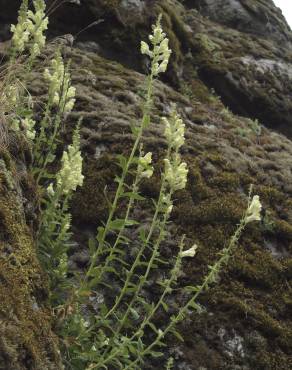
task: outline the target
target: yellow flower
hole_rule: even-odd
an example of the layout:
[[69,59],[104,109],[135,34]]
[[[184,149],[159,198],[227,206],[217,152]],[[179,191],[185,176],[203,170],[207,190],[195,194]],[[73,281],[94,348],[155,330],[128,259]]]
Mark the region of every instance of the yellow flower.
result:
[[150,166],[150,165],[152,161],[152,154],[153,153],[149,152],[147,154],[139,158],[138,167],[138,174],[139,174],[141,178],[150,178],[152,175],[154,170],[152,166]]
[[42,48],[44,47],[46,40],[44,33],[48,26],[48,18],[45,11],[46,9],[46,5],[44,0],[33,0],[33,4],[35,9],[35,13],[27,9],[27,4],[23,3],[21,7],[19,12],[18,21],[17,25],[11,25],[11,32],[13,33],[12,40],[12,44],[14,51],[18,53],[22,53],[27,47],[29,47],[31,55],[34,58],[40,54]]
[[246,222],[247,223],[254,221],[260,221],[261,219],[261,215],[260,215],[262,207],[262,206],[259,200],[259,196],[258,195],[254,195],[252,200],[247,211]]
[[159,17],[157,23],[153,27],[153,34],[149,36],[149,40],[153,46],[153,50],[151,51],[149,46],[146,42],[142,41],[141,44],[141,53],[149,56],[152,60],[152,72],[153,76],[157,76],[160,73],[166,71],[171,52],[168,45],[169,41],[161,27],[160,21],[161,17]]
[[82,161],[83,161],[79,147],[80,147],[80,140],[79,133],[75,131],[73,139],[73,144],[68,146],[68,151],[64,151],[62,159],[62,166],[60,170],[57,175],[57,186],[61,189],[64,194],[67,194],[71,192],[76,190],[77,186],[82,186],[84,178],[82,174]]
[[175,109],[173,109],[169,119],[163,117],[162,120],[165,126],[164,135],[166,137],[168,144],[172,147],[176,149],[179,149],[184,143],[185,139],[184,137],[185,125],[180,117],[177,113]]
[[188,170],[186,162],[182,162],[178,164],[180,156],[177,153],[176,164],[172,163],[167,159],[164,159],[165,167],[165,178],[169,186],[169,187],[173,189],[173,191],[179,190],[185,188],[186,182],[187,182],[187,178]]
[[53,105],[59,106],[60,110],[65,113],[69,113],[73,109],[75,102],[75,97],[76,91],[75,87],[71,87],[71,80],[69,72],[66,71],[63,59],[58,53],[51,63],[51,72],[49,69],[45,69],[44,74],[45,79],[48,80],[50,84],[49,89],[49,95]]
[[198,247],[195,243],[191,248],[185,251],[182,251],[181,256],[182,257],[194,257],[196,253]]

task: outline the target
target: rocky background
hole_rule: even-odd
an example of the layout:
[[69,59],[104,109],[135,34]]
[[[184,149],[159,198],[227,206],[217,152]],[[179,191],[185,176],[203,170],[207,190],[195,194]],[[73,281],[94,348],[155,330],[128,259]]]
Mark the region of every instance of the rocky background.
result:
[[[71,131],[79,117],[83,116],[82,137],[82,150],[85,157],[85,182],[72,203],[72,210],[76,245],[69,260],[71,269],[81,269],[88,261],[85,240],[106,217],[107,208],[103,193],[106,185],[109,197],[114,191],[115,153],[126,152],[132,144],[129,125],[141,116],[141,94],[148,61],[139,54],[139,41],[145,40],[158,14],[163,13],[163,26],[168,35],[173,52],[169,69],[162,81],[156,83],[153,124],[145,136],[146,150],[153,150],[157,170],[155,176],[144,184],[142,191],[145,196],[156,197],[159,185],[158,178],[164,147],[159,117],[169,112],[171,103],[175,102],[187,126],[186,139],[183,156],[190,169],[187,188],[178,193],[165,250],[170,254],[179,236],[186,232],[189,244],[195,242],[199,245],[198,256],[185,262],[183,284],[197,284],[235,229],[245,207],[249,184],[253,183],[264,205],[263,222],[250,225],[241,239],[238,249],[220,280],[200,301],[204,311],[199,315],[194,313],[179,328],[185,340],[180,344],[171,338],[166,356],[172,355],[176,358],[175,370],[287,370],[292,368],[292,258],[292,33],[281,13],[271,0],[189,0],[184,1],[100,0],[76,1],[59,5],[50,1],[50,43],[46,52],[52,54],[58,44],[64,45],[64,55],[72,59],[73,81],[78,94],[75,112],[67,119],[64,141],[69,140]],[[29,150],[12,140],[1,143],[0,180],[1,221],[0,226],[0,319],[0,369],[60,369],[57,341],[50,329],[50,314],[46,304],[46,280],[36,260],[33,239],[35,219],[37,215],[37,192],[29,175]],[[19,1],[0,0],[0,51],[9,38],[9,24],[15,22]],[[41,97],[44,92],[42,77],[35,71],[30,88],[32,93]],[[137,218],[143,223],[147,222],[148,210],[137,209]],[[159,363],[153,367],[159,369]]]

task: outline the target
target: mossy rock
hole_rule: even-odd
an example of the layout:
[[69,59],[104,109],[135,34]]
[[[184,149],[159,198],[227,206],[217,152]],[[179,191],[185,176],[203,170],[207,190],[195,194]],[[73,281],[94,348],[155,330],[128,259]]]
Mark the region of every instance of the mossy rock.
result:
[[[42,270],[38,261],[33,234],[32,224],[27,216],[24,204],[25,197],[31,192],[29,176],[16,170],[20,164],[19,159],[23,154],[19,150],[18,158],[12,157],[9,152],[1,152],[0,167],[0,253],[1,257],[0,266],[0,314],[1,318],[0,333],[0,369],[12,370],[35,369],[58,370],[63,368],[58,347],[58,340],[51,330],[52,316],[47,304],[48,292],[47,278]],[[21,164],[25,169],[25,163]],[[28,205],[30,200],[26,199]]]
[[[210,106],[198,96],[185,97],[158,81],[155,85],[155,95],[152,120],[153,124],[145,134],[145,151],[152,150],[156,170],[153,178],[145,181],[141,189],[144,196],[148,197],[146,212],[137,212],[140,222],[149,217],[150,197],[156,197],[159,190],[159,177],[165,145],[159,120],[159,111],[168,107],[168,102],[175,102],[187,126],[186,143],[183,149],[183,157],[190,167],[187,188],[177,193],[172,217],[175,235],[186,233],[189,241],[195,241],[199,246],[197,256],[184,263],[184,283],[196,285],[207,271],[207,267],[218,258],[218,254],[233,233],[244,211],[250,184],[254,183],[254,193],[258,193],[268,216],[262,223],[250,224],[239,242],[238,248],[225,271],[221,274],[219,282],[201,297],[200,303],[207,309],[201,316],[194,314],[179,328],[186,342],[180,346],[170,338],[170,347],[179,348],[184,357],[178,356],[178,364],[186,362],[191,369],[202,367],[217,369],[254,368],[274,370],[283,369],[283,363],[289,364],[290,358],[291,330],[289,290],[289,280],[291,276],[291,193],[289,186],[291,175],[288,170],[292,162],[291,141],[264,128],[259,137],[250,129],[243,138],[239,135],[235,128],[246,130],[247,119],[230,113],[222,115],[222,103]],[[140,90],[143,85],[143,76],[114,63],[93,55],[83,55],[78,51],[71,50],[68,54],[72,57],[73,79],[78,91],[76,106],[83,108],[71,115],[72,123],[83,115],[84,123],[81,129],[83,152],[86,158],[84,172],[86,177],[84,188],[79,190],[72,205],[74,229],[81,248],[87,248],[83,243],[87,229],[93,230],[104,221],[107,214],[107,197],[111,200],[115,189],[114,176],[120,172],[114,160],[116,153],[128,153],[132,140],[129,125],[138,120],[141,114],[141,101]],[[204,112],[206,118],[198,124],[194,123],[199,112]],[[123,214],[123,203],[118,212],[119,216]],[[264,343],[259,352],[258,343]]]
[[[198,2],[186,2],[188,10],[176,2],[158,1],[156,11],[134,26],[125,26],[117,13],[116,2],[104,2],[105,26],[99,40],[110,58],[120,60],[120,64],[95,54],[72,48],[66,49],[63,54],[72,59],[73,82],[77,89],[76,111],[69,116],[66,125],[68,139],[78,118],[83,117],[81,132],[86,176],[84,188],[78,190],[72,204],[73,221],[76,240],[84,250],[88,229],[93,230],[104,222],[107,215],[107,197],[111,199],[115,189],[114,177],[119,171],[114,159],[117,153],[127,153],[133,140],[129,126],[141,118],[142,95],[145,77],[131,69],[124,68],[122,63],[143,72],[143,64],[133,49],[138,45],[142,35],[147,35],[151,21],[162,10],[174,53],[169,76],[164,80],[173,86],[179,86],[182,94],[156,80],[152,124],[144,136],[145,150],[152,150],[156,169],[153,179],[144,182],[142,189],[143,195],[147,197],[147,208],[151,206],[150,196],[156,198],[159,188],[159,177],[165,146],[159,117],[169,112],[171,102],[175,102],[187,126],[186,141],[182,154],[190,168],[187,188],[177,193],[172,218],[174,226],[173,239],[186,232],[189,241],[199,244],[197,257],[185,261],[183,283],[198,284],[234,231],[245,208],[250,184],[254,183],[254,192],[260,195],[267,217],[264,222],[248,226],[228,267],[220,276],[219,282],[201,297],[200,303],[207,311],[199,315],[193,313],[179,328],[186,342],[179,344],[171,337],[170,344],[177,357],[177,368],[183,366],[193,369],[205,368],[214,370],[241,369],[285,370],[291,367],[291,332],[290,301],[292,219],[291,210],[291,174],[292,152],[290,140],[265,128],[258,134],[250,129],[250,121],[224,108],[224,101],[235,111],[260,118],[267,126],[282,121],[284,130],[290,123],[290,102],[286,99],[292,87],[285,83],[282,87],[277,85],[278,76],[283,82],[283,75],[278,75],[273,69],[263,75],[258,69],[258,61],[272,60],[272,65],[287,64],[291,55],[290,48],[279,48],[272,38],[265,39],[249,35],[217,23],[200,14],[194,7]],[[3,194],[8,219],[13,219],[19,212],[11,207],[15,200]],[[38,95],[44,94],[44,87],[36,71],[30,91]],[[31,246],[26,233],[17,245],[26,258]],[[111,53],[111,48],[127,52],[136,63],[131,64],[118,54]],[[12,225],[12,234],[22,235],[26,227],[21,218],[18,226]],[[26,290],[21,290],[17,284],[14,292],[23,294],[24,302],[32,303]],[[7,172],[3,180],[6,189],[14,184]],[[260,8],[245,0],[245,5],[255,13]],[[222,97],[222,103],[208,87],[214,87]],[[143,223],[150,214],[139,213],[139,221]],[[37,262],[31,257],[29,265],[38,271]],[[2,238],[13,238],[4,226]],[[40,333],[38,325],[31,336],[38,338]],[[36,343],[29,337],[30,353]],[[29,270],[17,270],[26,276],[33,273]],[[20,306],[19,315],[24,319],[24,312]],[[122,203],[118,214],[124,212]],[[10,266],[6,273],[16,269]],[[25,307],[31,315],[37,314]],[[47,54],[53,55],[52,47]],[[35,362],[40,361],[35,354]]]

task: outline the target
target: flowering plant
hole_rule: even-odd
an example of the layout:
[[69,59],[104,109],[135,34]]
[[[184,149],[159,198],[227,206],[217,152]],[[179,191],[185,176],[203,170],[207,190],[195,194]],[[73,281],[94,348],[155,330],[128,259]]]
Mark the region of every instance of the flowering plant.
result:
[[65,66],[62,58],[59,52],[52,60],[51,63],[51,71],[47,68],[45,69],[44,74],[45,79],[49,81],[49,91],[50,103],[53,105],[58,106],[61,112],[68,113],[73,109],[75,101],[75,95],[76,91],[75,87],[71,86],[71,82],[70,75]]
[[153,47],[151,51],[149,46],[146,42],[142,41],[141,44],[141,53],[149,56],[152,61],[151,68],[151,72],[153,76],[157,76],[161,73],[166,71],[169,60],[171,54],[171,50],[170,50],[168,45],[169,41],[162,29],[161,24],[161,16],[160,15],[156,23],[153,27],[153,34],[149,35],[149,39]]
[[[122,173],[115,177],[116,191],[114,198],[109,201],[108,219],[97,230],[95,239],[90,239],[88,245],[90,259],[83,274],[70,280],[68,276],[68,259],[71,237],[71,217],[69,208],[73,193],[84,183],[80,145],[79,123],[73,135],[73,142],[63,153],[60,170],[54,175],[46,173],[48,165],[56,160],[56,144],[60,129],[61,120],[74,108],[76,90],[71,84],[69,64],[65,65],[61,53],[57,52],[50,65],[44,72],[44,77],[48,84],[48,96],[44,116],[39,124],[33,120],[32,108],[26,99],[29,114],[11,122],[16,132],[22,127],[33,146],[36,181],[47,189],[42,199],[42,210],[37,238],[37,242],[40,258],[50,278],[51,304],[64,312],[60,326],[59,334],[66,363],[75,370],[110,369],[122,368],[126,370],[140,369],[146,358],[163,356],[157,349],[163,346],[165,337],[171,333],[181,338],[175,327],[193,310],[199,311],[198,296],[217,280],[220,272],[229,259],[246,225],[251,222],[260,220],[261,204],[258,196],[249,194],[247,209],[229,243],[222,249],[216,262],[208,268],[208,272],[200,285],[185,287],[184,291],[188,294],[185,302],[172,307],[172,316],[158,327],[156,318],[157,312],[170,312],[170,296],[176,288],[185,258],[194,258],[199,247],[196,243],[186,249],[184,234],[168,260],[163,259],[162,246],[166,241],[171,214],[175,204],[174,197],[176,192],[185,188],[187,182],[188,168],[180,153],[185,141],[185,124],[173,105],[170,116],[162,118],[162,129],[167,148],[164,159],[158,198],[154,202],[153,215],[146,227],[134,220],[136,204],[145,200],[138,190],[141,183],[153,175],[152,152],[143,153],[141,141],[144,131],[151,123],[151,108],[153,101],[154,80],[167,69],[171,52],[168,39],[162,29],[160,16],[149,38],[150,43],[141,42],[141,52],[150,58],[151,66],[144,98],[141,122],[132,128],[134,143],[128,158],[118,155],[118,164]],[[28,1],[24,0],[19,13],[18,24],[12,27],[14,54],[29,50],[31,60],[38,56],[45,43],[44,32],[48,25],[44,0],[33,0],[35,12],[28,10]],[[7,98],[18,106],[19,99],[15,85],[11,85]],[[155,284],[155,298],[147,296],[147,290]],[[174,365],[171,357],[167,362],[167,370]],[[101,291],[103,296],[93,304],[94,299]],[[131,233],[135,235],[135,241],[128,237]]]
[[30,58],[33,59],[40,55],[42,49],[45,45],[46,39],[44,32],[48,26],[48,18],[45,13],[46,6],[44,0],[33,0],[33,4],[35,9],[35,12],[28,10],[28,0],[23,0],[19,13],[17,25],[11,25],[11,32],[13,33],[12,40],[12,46],[14,54],[19,54],[24,52],[27,47],[29,48],[30,52]]
[[254,195],[250,204],[247,211],[246,222],[247,223],[254,221],[260,221],[261,219],[261,215],[260,215],[262,207],[262,206],[259,200],[259,196],[258,195]]
[[82,161],[83,161],[79,147],[80,138],[78,130],[75,131],[73,138],[73,144],[68,146],[68,150],[63,152],[62,162],[62,166],[56,177],[57,182],[57,186],[63,194],[68,194],[71,192],[76,191],[77,186],[82,186],[84,177],[82,174]]

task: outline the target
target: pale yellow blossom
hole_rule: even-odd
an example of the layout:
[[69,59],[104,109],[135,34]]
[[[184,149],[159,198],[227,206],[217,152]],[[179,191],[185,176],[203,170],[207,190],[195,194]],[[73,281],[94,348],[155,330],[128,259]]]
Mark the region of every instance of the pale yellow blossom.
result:
[[179,160],[180,157],[178,153],[174,162],[174,163],[170,162],[168,159],[164,159],[165,167],[165,178],[170,188],[174,191],[179,190],[185,188],[185,187],[187,180],[188,169],[186,163],[184,162],[180,162],[179,164],[180,158]]
[[66,69],[64,64],[63,59],[60,54],[57,54],[51,62],[51,71],[47,68],[45,69],[44,74],[45,79],[50,82],[49,90],[49,94],[52,104],[58,106],[60,110],[65,113],[69,113],[73,109],[75,102],[75,97],[76,91],[75,87],[71,86],[71,80],[69,72]]
[[162,30],[160,22],[160,16],[157,22],[153,27],[153,34],[148,37],[153,47],[152,51],[149,46],[146,42],[142,41],[141,44],[141,53],[147,55],[151,58],[152,62],[151,68],[153,77],[158,76],[159,73],[166,71],[169,60],[171,53],[171,51],[168,46],[169,42],[168,38],[166,38],[166,34]]
[[185,125],[180,117],[177,113],[175,109],[174,109],[171,114],[169,118],[169,119],[163,117],[162,120],[165,126],[164,135],[169,145],[175,149],[179,149],[184,143],[185,140],[184,135],[185,129]]
[[45,44],[46,40],[44,33],[48,26],[48,18],[45,11],[46,7],[44,0],[34,0],[33,3],[35,11],[28,10],[27,1],[24,1],[20,9],[18,19],[18,23],[11,26],[11,32],[13,33],[12,40],[12,45],[14,52],[21,53],[25,51],[25,49],[29,49],[32,58],[34,58],[39,55],[40,55],[41,51]]
[[152,175],[154,170],[152,166],[151,167],[152,158],[152,154],[153,153],[149,152],[143,156],[140,157],[138,161],[138,173],[141,178],[150,178]]
[[259,196],[258,195],[254,195],[252,200],[247,211],[246,222],[247,223],[254,221],[260,221],[261,219],[261,212],[262,206],[259,200]]
[[83,161],[79,147],[79,134],[75,132],[72,145],[69,145],[68,150],[63,152],[63,156],[61,160],[62,162],[62,166],[56,177],[57,179],[57,185],[59,189],[61,189],[64,194],[68,194],[72,191],[76,190],[77,186],[82,186],[84,178],[82,174],[82,163]]
[[191,248],[185,251],[182,251],[181,253],[181,257],[194,257],[196,253],[198,247],[195,243]]

